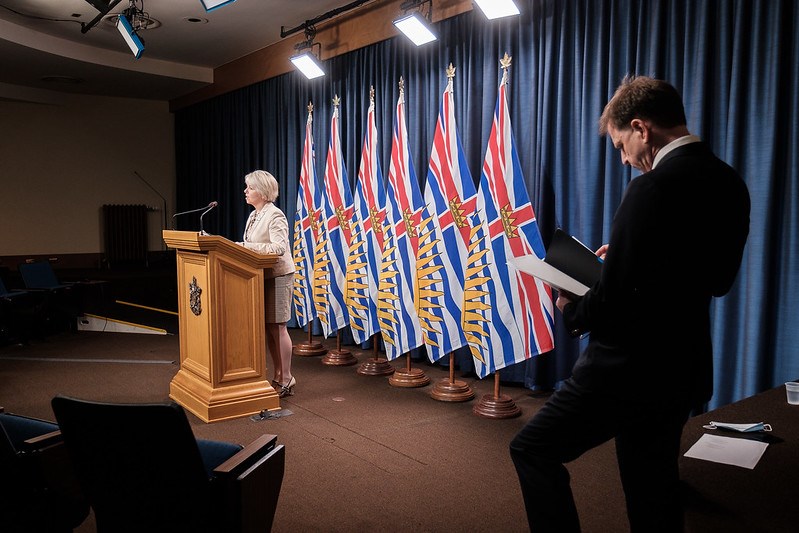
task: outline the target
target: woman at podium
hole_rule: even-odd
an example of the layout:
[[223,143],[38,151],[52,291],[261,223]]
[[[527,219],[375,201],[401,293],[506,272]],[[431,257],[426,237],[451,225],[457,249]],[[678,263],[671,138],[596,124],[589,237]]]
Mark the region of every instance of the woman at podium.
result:
[[291,372],[292,343],[286,325],[290,317],[290,309],[295,265],[290,252],[287,216],[273,203],[278,195],[278,182],[268,171],[256,170],[244,176],[246,187],[244,191],[246,203],[254,207],[248,218],[243,236],[243,242],[236,243],[259,253],[279,255],[279,261],[271,270],[265,273],[265,322],[267,349],[273,361],[274,377],[272,384],[280,397],[292,395],[296,380]]

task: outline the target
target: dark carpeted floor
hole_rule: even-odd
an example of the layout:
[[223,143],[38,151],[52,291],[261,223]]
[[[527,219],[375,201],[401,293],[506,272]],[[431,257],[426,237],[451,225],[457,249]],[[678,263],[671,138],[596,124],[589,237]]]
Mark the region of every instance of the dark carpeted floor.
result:
[[[297,379],[296,394],[281,403],[293,415],[262,421],[246,418],[207,424],[189,414],[196,437],[247,443],[264,433],[274,433],[286,448],[286,471],[274,524],[275,532],[329,531],[510,532],[528,530],[516,474],[508,454],[508,442],[547,398],[520,387],[503,386],[501,393],[509,395],[522,410],[521,417],[501,421],[474,416],[472,408],[483,394],[493,393],[493,379],[463,378],[477,394],[476,399],[461,403],[438,402],[429,396],[433,385],[413,389],[392,387],[386,378],[357,375],[355,366],[340,367],[323,365],[319,357],[294,357],[293,372]],[[179,347],[178,336],[88,332],[61,334],[33,341],[28,346],[12,345],[0,347],[0,403],[7,411],[53,420],[50,399],[57,394],[114,402],[147,402],[167,400],[170,381],[178,369]],[[626,532],[628,528],[612,442],[592,451],[568,466],[584,532]],[[414,362],[435,382],[449,376],[446,368]],[[94,522],[91,516],[77,531],[94,532]],[[296,343],[308,336],[300,330],[291,330]],[[360,362],[372,355],[353,349]],[[404,367],[405,359],[393,362],[396,367]]]

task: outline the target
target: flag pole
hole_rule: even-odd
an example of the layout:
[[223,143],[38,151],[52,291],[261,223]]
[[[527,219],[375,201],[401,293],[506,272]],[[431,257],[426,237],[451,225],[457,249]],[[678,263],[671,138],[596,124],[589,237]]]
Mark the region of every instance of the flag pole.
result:
[[359,375],[374,376],[382,376],[391,374],[395,372],[394,367],[384,358],[379,357],[379,334],[374,334],[372,337],[373,349],[373,357],[368,359],[361,364],[356,371]]
[[336,347],[334,350],[330,350],[322,359],[322,364],[333,366],[349,366],[357,363],[357,358],[347,349],[343,349],[341,345],[341,330],[339,329],[336,333]]
[[396,370],[389,379],[389,383],[393,386],[398,387],[412,388],[425,386],[430,383],[430,379],[420,368],[412,368],[410,351],[406,353],[406,365],[404,370]]
[[455,361],[454,358],[454,352],[450,352],[449,357],[449,378],[444,378],[438,381],[431,392],[431,396],[434,400],[449,402],[461,402],[470,400],[476,396],[474,392],[465,381],[455,379],[454,374]]
[[308,340],[294,345],[292,351],[294,355],[306,357],[309,356],[320,356],[327,353],[327,349],[319,342],[313,340],[312,327],[312,321],[308,321]]
[[521,409],[514,403],[513,399],[506,395],[500,394],[500,373],[497,369],[494,374],[494,390],[493,394],[485,394],[473,408],[473,413],[478,416],[485,418],[496,419],[503,419],[516,417],[521,414]]

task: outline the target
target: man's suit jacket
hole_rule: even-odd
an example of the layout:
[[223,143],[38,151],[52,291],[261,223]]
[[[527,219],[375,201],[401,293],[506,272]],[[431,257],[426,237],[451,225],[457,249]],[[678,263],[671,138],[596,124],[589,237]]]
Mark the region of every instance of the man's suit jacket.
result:
[[730,290],[739,268],[749,228],[750,199],[745,183],[733,169],[714,156],[706,144],[700,142],[681,146],[666,154],[654,169],[632,180],[614,217],[609,244],[600,281],[582,298],[564,308],[564,320],[569,331],[591,331],[590,342],[574,366],[573,377],[579,384],[594,390],[646,398],[660,395],[664,400],[681,398],[695,405],[708,401],[712,393],[712,353],[709,310],[711,297],[724,295]]

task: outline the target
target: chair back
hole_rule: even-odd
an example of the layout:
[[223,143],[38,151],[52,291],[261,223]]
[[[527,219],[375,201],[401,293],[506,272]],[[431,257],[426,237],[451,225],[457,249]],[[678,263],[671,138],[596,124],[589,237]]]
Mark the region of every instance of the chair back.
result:
[[19,263],[18,268],[27,289],[54,289],[66,287],[59,282],[50,264],[44,261],[28,263]]
[[77,483],[68,458],[57,431],[58,427],[50,422],[0,411],[0,504],[0,529],[5,533],[27,533],[33,531],[70,531],[81,524],[89,514],[89,506]]
[[195,438],[183,409],[173,402],[156,404],[119,404],[95,402],[59,396],[52,399],[52,407],[82,487],[94,511],[98,531],[212,531],[210,500],[211,488]]

